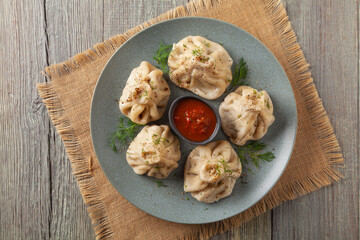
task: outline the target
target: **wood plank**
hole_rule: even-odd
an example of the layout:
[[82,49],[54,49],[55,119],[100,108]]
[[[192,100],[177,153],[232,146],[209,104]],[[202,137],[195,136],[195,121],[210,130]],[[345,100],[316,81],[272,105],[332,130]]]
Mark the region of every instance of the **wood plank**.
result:
[[48,140],[49,118],[36,90],[35,83],[45,81],[39,72],[47,65],[46,56],[46,41],[44,29],[44,7],[42,1],[31,0],[22,2],[12,1],[0,1],[0,46],[0,131],[1,135],[0,140],[0,180],[1,184],[0,191],[0,239],[42,239],[50,236],[48,225],[50,218],[51,195],[50,197],[49,149]]
[[127,30],[136,26],[161,14],[177,6],[183,5],[187,3],[187,0],[163,0],[159,1],[155,0],[111,0],[105,2],[104,9],[105,14],[104,17],[104,34],[105,40],[115,35],[126,32]]
[[[59,2],[47,1],[47,30],[49,38],[49,63],[51,64],[63,61],[74,55],[111,36],[122,32],[122,28],[109,35],[104,37],[105,33],[103,30],[104,22],[108,19],[103,14],[103,5],[97,1],[90,2],[86,3],[82,2],[72,4],[72,1]],[[64,151],[63,145],[56,131],[52,127],[51,132],[51,148],[53,192],[53,218],[51,224],[51,233],[53,238],[58,239],[68,238],[73,239],[87,239],[94,238],[93,230],[80,194],[75,181],[71,172],[70,164],[67,160]],[[107,10],[112,11],[118,16],[127,16],[114,11],[114,9],[125,10],[125,12],[130,10],[129,14],[138,13],[137,21],[134,26],[140,24],[148,16],[140,14],[145,8],[145,2],[140,3],[137,10],[126,8],[127,2],[118,1],[105,6],[114,5]],[[153,6],[150,10],[155,12],[153,17],[160,13],[156,11],[162,7],[155,4],[150,4]],[[123,31],[131,27],[126,25]],[[176,6],[174,3],[169,8]],[[108,17],[108,11],[104,11]]]
[[345,175],[345,179],[339,182],[296,200],[284,204],[273,211],[273,239],[359,239],[359,116],[359,44],[358,40],[359,28],[359,17],[358,1],[287,0],[287,10],[300,43],[308,61],[312,66],[311,70],[316,85],[343,151],[346,167],[340,171]]
[[[46,0],[46,13],[47,31],[49,42],[49,49],[48,54],[49,64],[59,63],[91,47],[97,43],[103,41],[103,2],[95,0],[89,1],[50,1]],[[50,224],[51,238],[56,239],[95,239],[93,228],[77,184],[75,179],[72,173],[70,163],[65,152],[63,144],[59,136],[53,126],[51,125],[49,136],[50,136],[51,181],[52,195],[52,218]]]
[[[0,56],[7,61],[0,61],[0,131],[4,137],[0,139],[0,155],[3,164],[0,168],[0,180],[3,184],[0,191],[0,239],[94,239],[92,227],[60,139],[49,122],[48,116],[35,88],[35,83],[45,81],[39,73],[47,64],[47,53],[49,64],[60,62],[104,39],[133,27],[177,5],[185,3],[185,0],[141,1],[134,0],[101,2],[93,0],[92,2],[54,1],[39,2],[35,1],[16,2],[0,1],[0,30],[7,33],[0,35]],[[213,239],[310,239],[359,239],[359,167],[357,161],[359,157],[359,105],[359,28],[359,8],[358,1],[312,1],[286,0],[287,9],[306,56],[312,67],[313,76],[345,156],[346,168],[342,171],[347,178],[340,182],[294,201],[284,204],[273,211],[273,232],[271,237],[271,213],[269,212],[230,232],[214,237]],[[45,31],[48,35],[48,54],[46,50],[47,40]]]
[[218,235],[211,238],[211,240],[231,240],[229,239],[237,240],[241,239],[241,240],[245,239],[246,240],[262,240],[271,239],[271,235],[272,231],[271,224],[272,220],[271,219],[271,211],[269,211],[264,214],[257,217],[244,224],[239,227],[227,232]]

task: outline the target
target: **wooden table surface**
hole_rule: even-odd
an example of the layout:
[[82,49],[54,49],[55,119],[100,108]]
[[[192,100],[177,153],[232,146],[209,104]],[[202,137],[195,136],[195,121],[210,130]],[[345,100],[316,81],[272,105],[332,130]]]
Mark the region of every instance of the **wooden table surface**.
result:
[[[61,140],[54,128],[34,84],[46,81],[40,71],[49,65],[61,62],[101,41],[120,33],[180,4],[185,4],[187,0],[81,0],[34,0],[14,1],[0,0],[0,161],[0,239],[94,239],[94,232],[84,204],[75,180]],[[307,195],[286,203],[232,231],[217,236],[212,239],[359,239],[359,24],[359,0],[284,0],[291,21],[306,57],[311,66],[311,71],[318,90],[333,126],[344,155],[346,167],[340,171],[345,175],[345,179]]]

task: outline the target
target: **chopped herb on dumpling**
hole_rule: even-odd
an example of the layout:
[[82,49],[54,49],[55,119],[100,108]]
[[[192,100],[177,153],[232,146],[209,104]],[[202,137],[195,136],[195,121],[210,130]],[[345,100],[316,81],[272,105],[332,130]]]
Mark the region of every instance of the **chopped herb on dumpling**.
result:
[[184,192],[190,192],[193,197],[199,201],[210,203],[217,201],[230,195],[238,178],[240,177],[242,170],[242,166],[235,151],[228,141],[222,140],[209,143],[203,146],[196,147],[189,155],[186,162],[184,172]]
[[132,71],[123,90],[119,105],[121,112],[129,118],[135,123],[140,124],[146,124],[149,122],[157,120],[161,118],[165,112],[166,106],[170,96],[170,90],[166,81],[163,77],[163,72],[144,60],[139,66]]
[[219,108],[219,112],[221,119],[222,128],[226,135],[228,135],[230,139],[234,144],[242,146],[249,140],[259,140],[265,135],[269,127],[275,120],[273,113],[273,105],[269,95],[266,91],[257,91],[256,89],[246,86],[240,86],[233,92],[228,95],[221,104]]
[[173,48],[168,59],[168,65],[170,69],[169,75],[172,82],[173,82],[178,86],[189,90],[202,97],[209,99],[215,99],[221,96],[229,85],[232,78],[231,68],[233,61],[227,51],[219,44],[200,36],[188,36],[172,46]]
[[150,126],[148,125],[143,128],[130,145],[126,153],[126,158],[129,164],[133,169],[135,173],[141,175],[145,174],[151,177],[162,179],[166,178],[174,169],[178,167],[178,162],[181,156],[179,140],[171,133],[170,128],[166,125],[154,125]]

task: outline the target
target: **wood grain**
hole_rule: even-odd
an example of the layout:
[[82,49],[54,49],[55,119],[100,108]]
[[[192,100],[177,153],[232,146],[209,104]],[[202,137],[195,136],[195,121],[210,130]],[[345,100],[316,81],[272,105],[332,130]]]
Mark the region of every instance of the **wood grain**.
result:
[[270,240],[272,231],[271,228],[271,211],[269,211],[264,214],[257,217],[257,218],[250,220],[252,221],[247,222],[239,227],[227,232],[218,235],[211,238],[211,240],[240,240],[238,239],[245,240]]
[[163,0],[159,1],[155,0],[125,0],[121,1],[117,0],[109,0],[104,2],[104,12],[107,12],[104,16],[104,34],[105,40],[115,35],[126,32],[128,29],[132,28],[173,8],[177,6],[183,5],[187,3],[187,0]]
[[313,0],[305,1],[287,0],[287,10],[291,21],[306,57],[311,66],[311,70],[314,81],[336,134],[344,155],[346,167],[340,171],[345,175],[345,179],[332,185],[293,201],[288,202],[273,210],[273,239],[359,239],[359,138],[359,38],[358,1],[331,1]]
[[44,27],[44,11],[42,3],[34,0],[25,2],[1,1],[0,6],[0,60],[0,148],[1,163],[0,168],[0,239],[34,239],[49,238],[50,234],[49,224],[51,213],[51,206],[49,150],[49,118],[35,87],[35,83],[46,81],[38,71],[47,66]]
[[[48,0],[10,1],[0,0],[0,96],[0,150],[1,163],[0,172],[0,239],[93,239],[94,235],[91,223],[75,180],[61,140],[49,120],[48,116],[35,88],[35,83],[46,81],[39,72],[50,64],[61,62],[103,40],[125,31],[178,5],[185,4],[188,0],[102,0],[79,1],[69,0],[60,1]],[[359,91],[359,1],[284,0],[291,21],[307,59],[311,65],[313,77],[343,151],[346,165],[341,171],[346,176],[344,180],[293,201],[288,202],[232,231],[213,237],[214,240],[235,239],[359,239],[359,125],[360,112]]]
[[[58,1],[50,1],[46,0],[46,30],[48,41],[48,60],[50,65],[56,63],[62,62],[76,54],[85,50],[97,43],[103,41],[103,2],[95,0],[87,1],[74,1],[70,0]],[[52,216],[50,224],[51,238],[56,239],[94,239],[95,237],[91,222],[75,179],[72,173],[70,163],[68,159],[62,142],[54,127],[52,126],[49,133],[50,155],[51,164]]]

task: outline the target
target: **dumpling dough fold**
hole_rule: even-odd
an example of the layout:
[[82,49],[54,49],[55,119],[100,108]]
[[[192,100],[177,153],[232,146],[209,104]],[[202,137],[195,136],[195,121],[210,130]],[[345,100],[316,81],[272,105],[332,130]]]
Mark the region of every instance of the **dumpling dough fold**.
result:
[[207,203],[211,203],[217,201],[230,195],[234,187],[236,181],[240,176],[243,169],[236,153],[228,141],[221,140],[219,141],[215,141],[205,145],[196,147],[189,155],[186,162],[184,172],[184,192],[190,192],[193,197],[200,201]]
[[219,108],[219,112],[221,119],[222,128],[226,135],[228,135],[230,139],[234,144],[243,145],[249,140],[259,140],[265,135],[269,127],[275,120],[273,113],[273,105],[271,99],[266,91],[257,91],[256,89],[246,86],[240,86],[233,92],[228,95],[221,104]]
[[135,173],[141,175],[145,174],[151,177],[162,179],[167,178],[171,171],[178,167],[178,162],[181,156],[179,140],[171,133],[169,126],[165,125],[151,125],[153,126],[146,125],[139,133],[131,143],[126,153],[126,158],[129,164],[133,169]]
[[223,94],[230,83],[232,76],[231,68],[233,61],[227,51],[220,45],[200,36],[188,36],[172,46],[173,48],[168,59],[168,65],[170,69],[170,79],[178,86],[189,90],[202,97],[209,99],[215,99],[219,97]]
[[146,124],[149,122],[157,120],[161,118],[165,111],[170,94],[170,90],[166,81],[163,77],[163,72],[144,60],[139,66],[132,71],[123,90],[119,105],[121,112],[137,124]]

